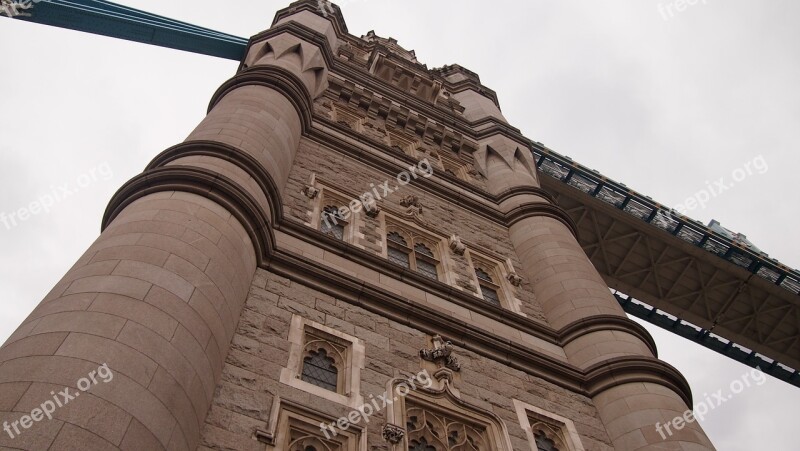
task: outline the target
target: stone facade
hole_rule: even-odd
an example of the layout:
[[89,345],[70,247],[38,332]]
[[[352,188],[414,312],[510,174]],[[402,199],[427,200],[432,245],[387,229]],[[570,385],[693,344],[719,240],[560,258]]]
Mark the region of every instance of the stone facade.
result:
[[[0,419],[23,429],[0,436],[0,447],[23,449],[404,450],[505,450],[714,449],[696,423],[662,440],[654,426],[682,414],[692,397],[685,380],[675,369],[657,359],[653,340],[644,329],[627,319],[577,242],[573,222],[540,187],[528,140],[504,120],[495,93],[481,84],[477,75],[458,65],[429,69],[391,38],[349,35],[338,8],[325,2],[300,1],[277,13],[272,28],[253,37],[238,72],[213,95],[208,115],[184,142],[159,154],[145,171],[121,188],[108,206],[100,237],[0,349]],[[115,378],[79,392],[84,396],[52,412],[53,420],[18,422],[54,391],[68,388],[105,363]]]

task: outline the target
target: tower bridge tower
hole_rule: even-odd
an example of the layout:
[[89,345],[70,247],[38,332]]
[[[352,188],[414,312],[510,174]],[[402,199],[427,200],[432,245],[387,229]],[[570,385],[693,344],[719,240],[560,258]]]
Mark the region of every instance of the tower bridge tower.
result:
[[[693,404],[688,383],[677,370],[656,358],[655,344],[645,329],[628,319],[579,244],[576,224],[541,186],[529,140],[503,118],[497,97],[474,73],[456,64],[430,70],[393,38],[350,35],[338,8],[301,0],[278,12],[271,28],[252,37],[238,71],[211,98],[208,114],[185,141],[164,151],[113,196],[103,219],[101,235],[0,349],[0,420],[12,428],[0,435],[0,448],[37,449],[421,450],[708,450],[714,448],[696,422],[662,435],[654,425],[669,423]],[[75,396],[40,419],[19,420],[66,388]],[[83,390],[79,381],[105,367],[114,377]]]

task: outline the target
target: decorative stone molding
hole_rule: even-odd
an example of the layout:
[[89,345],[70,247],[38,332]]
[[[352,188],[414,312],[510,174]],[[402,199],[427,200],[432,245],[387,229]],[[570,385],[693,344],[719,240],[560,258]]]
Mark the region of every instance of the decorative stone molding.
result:
[[405,436],[405,429],[399,426],[393,424],[387,423],[382,430],[382,435],[385,440],[392,444],[397,444],[401,442]]
[[522,277],[515,273],[511,273],[507,275],[507,280],[515,287],[519,287],[523,281]]
[[453,384],[454,378],[454,372],[449,368],[443,367],[434,372],[433,376],[437,381],[441,382],[443,381],[451,385]]
[[274,445],[275,438],[273,433],[259,429],[255,429],[254,436],[258,442],[264,443],[268,445]]
[[449,246],[452,252],[460,256],[464,255],[465,249],[466,251],[466,246],[462,243],[460,237],[454,234],[449,238]]
[[453,346],[452,342],[443,340],[439,334],[433,336],[433,348],[429,349],[421,349],[419,352],[420,357],[424,360],[433,362],[445,367],[453,371],[460,371],[460,364],[455,356],[452,355]]

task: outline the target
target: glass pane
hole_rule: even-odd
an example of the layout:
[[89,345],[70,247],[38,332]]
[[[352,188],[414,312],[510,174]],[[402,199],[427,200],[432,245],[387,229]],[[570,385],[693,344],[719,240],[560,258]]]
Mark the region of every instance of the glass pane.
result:
[[416,260],[417,271],[421,274],[425,276],[434,280],[438,280],[438,273],[437,275],[436,265],[420,259]]
[[387,240],[390,241],[400,244],[407,247],[407,243],[405,239],[399,233],[395,232],[391,232],[387,234]]
[[312,351],[304,360],[302,375],[302,380],[332,391],[336,391],[337,387],[337,380],[338,370],[335,365],[333,358],[327,356],[325,349],[320,349],[317,351]]
[[493,282],[493,281],[490,275],[485,271],[481,268],[476,268],[475,273],[478,278],[489,282]]
[[389,246],[388,251],[388,257],[390,261],[400,265],[406,268],[410,268],[409,259],[409,255],[405,252],[395,248]]
[[426,245],[419,243],[414,246],[415,253],[416,252],[419,254],[427,256],[431,258],[435,258],[435,257],[431,250]]
[[484,285],[480,285],[481,292],[483,296],[486,301],[499,306],[500,304],[498,293],[495,289],[488,287]]
[[543,433],[537,432],[535,435],[536,446],[538,451],[560,451],[556,447],[554,442],[550,439],[546,437]]
[[335,237],[336,239],[343,240],[344,234],[344,226],[341,224],[334,224],[329,221],[327,222],[323,220],[321,227],[321,231],[326,234]]

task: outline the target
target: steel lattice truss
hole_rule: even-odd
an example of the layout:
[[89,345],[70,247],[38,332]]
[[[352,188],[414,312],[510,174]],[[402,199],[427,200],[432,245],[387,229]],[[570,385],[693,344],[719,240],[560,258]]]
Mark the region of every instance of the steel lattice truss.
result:
[[[580,243],[594,265],[612,288],[619,291],[618,298],[628,312],[749,365],[758,367],[783,380],[800,386],[800,380],[795,369],[800,361],[800,312],[796,294],[706,250],[693,245],[662,229],[639,219],[620,209],[552,177],[543,175],[541,184],[556,195],[559,205],[566,209],[578,226]],[[641,303],[630,300],[629,295],[656,308],[644,308]]]
[[[800,386],[800,377],[794,368],[800,367],[800,295],[800,273],[689,218],[671,214],[659,204],[535,142],[530,142],[541,176],[543,187],[553,193],[578,225],[581,244],[627,312],[748,365],[755,366],[784,381]],[[100,0],[0,0],[0,13],[23,20],[240,61],[246,48],[246,39]]]

